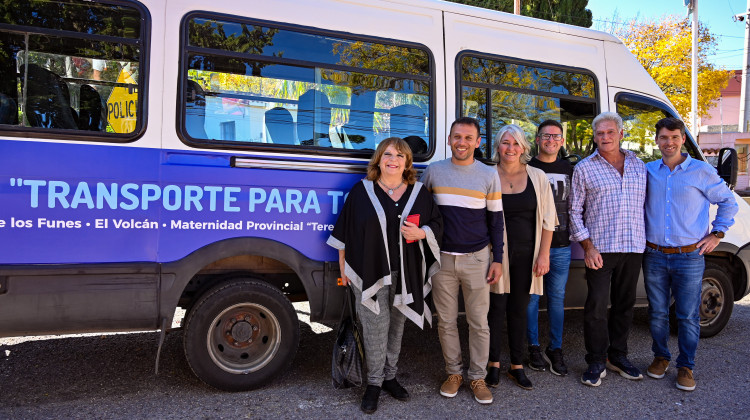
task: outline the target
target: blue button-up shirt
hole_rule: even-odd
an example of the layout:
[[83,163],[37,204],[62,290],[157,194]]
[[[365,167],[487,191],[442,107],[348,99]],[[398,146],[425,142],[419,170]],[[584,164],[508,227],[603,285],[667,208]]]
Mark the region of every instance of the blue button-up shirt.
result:
[[694,244],[709,234],[709,204],[717,204],[718,208],[712,231],[726,231],[734,222],[733,216],[738,212],[738,206],[732,192],[718,175],[715,169],[705,162],[693,159],[686,154],[686,160],[675,167],[673,171],[661,160],[649,162],[646,166],[648,174],[648,180],[646,206],[646,237],[649,242],[664,246],[685,246]]
[[569,207],[570,227],[570,240],[578,242],[589,238],[600,253],[642,253],[646,245],[644,221],[644,207],[646,183],[646,171],[644,163],[631,151],[620,149],[625,154],[624,171],[622,175],[596,151],[576,165],[573,176]]

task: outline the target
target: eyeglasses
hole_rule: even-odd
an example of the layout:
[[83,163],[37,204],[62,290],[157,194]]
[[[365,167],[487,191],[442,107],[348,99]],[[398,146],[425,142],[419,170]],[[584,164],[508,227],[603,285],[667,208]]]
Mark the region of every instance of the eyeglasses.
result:
[[549,140],[551,139],[557,141],[562,140],[562,134],[554,134],[544,133],[538,136],[543,140]]

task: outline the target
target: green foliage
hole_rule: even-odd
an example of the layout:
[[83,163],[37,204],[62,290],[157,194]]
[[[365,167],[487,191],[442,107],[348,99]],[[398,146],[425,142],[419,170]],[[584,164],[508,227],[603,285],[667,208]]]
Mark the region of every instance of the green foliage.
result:
[[[230,51],[232,52],[259,55],[263,55],[264,47],[273,46],[273,38],[280,30],[258,26],[252,26],[245,24],[234,25],[239,27],[239,31],[232,29],[228,35],[225,29],[225,23],[212,20],[194,19],[189,22],[189,45],[197,47]],[[212,57],[210,58],[200,54],[190,56],[189,63],[190,68],[201,69],[211,69],[215,66],[220,66],[222,71],[238,74],[249,74],[260,77],[262,68],[268,65],[260,62],[231,57],[222,60]],[[272,55],[280,58],[284,52],[277,52]]]
[[[660,20],[638,21],[634,19],[614,31],[636,57],[673,104],[684,121],[690,121],[691,101],[691,70],[692,30],[690,20],[672,16],[666,16]],[[716,37],[703,24],[699,24],[698,39],[698,116],[705,116],[712,105],[713,101],[719,97],[722,89],[727,86],[729,75],[725,70],[715,67],[707,58],[715,54],[717,43]]]
[[[592,12],[586,8],[589,0],[521,0],[521,15],[562,23],[585,27],[591,27],[592,23]],[[512,13],[514,5],[514,0],[448,0],[454,2],[484,8]]]

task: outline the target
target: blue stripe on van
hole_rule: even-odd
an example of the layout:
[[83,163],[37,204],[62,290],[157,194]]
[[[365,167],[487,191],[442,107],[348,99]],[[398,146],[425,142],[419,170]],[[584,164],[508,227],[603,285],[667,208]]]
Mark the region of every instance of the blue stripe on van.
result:
[[0,140],[0,264],[133,262],[138,261],[167,262],[177,260],[206,245],[223,239],[246,236],[269,238],[291,246],[312,260],[331,261],[338,259],[335,250],[324,244],[348,191],[364,175],[320,172],[237,168],[230,167],[230,154],[84,144],[71,144]]

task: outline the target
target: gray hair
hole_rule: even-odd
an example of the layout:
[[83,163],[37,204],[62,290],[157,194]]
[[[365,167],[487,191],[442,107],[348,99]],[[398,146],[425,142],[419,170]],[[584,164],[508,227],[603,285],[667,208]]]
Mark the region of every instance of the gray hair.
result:
[[595,135],[597,129],[597,125],[601,122],[606,121],[610,121],[615,123],[619,132],[623,130],[623,121],[621,117],[617,113],[613,112],[603,112],[594,118],[592,123],[592,127]]
[[531,145],[527,140],[523,129],[517,125],[513,124],[508,124],[501,128],[501,129],[495,137],[495,146],[493,149],[493,153],[492,160],[496,162],[500,162],[500,157],[498,151],[500,143],[505,134],[509,135],[522,147],[523,151],[519,161],[523,164],[527,164],[531,159]]

